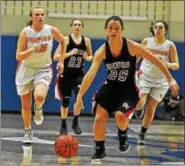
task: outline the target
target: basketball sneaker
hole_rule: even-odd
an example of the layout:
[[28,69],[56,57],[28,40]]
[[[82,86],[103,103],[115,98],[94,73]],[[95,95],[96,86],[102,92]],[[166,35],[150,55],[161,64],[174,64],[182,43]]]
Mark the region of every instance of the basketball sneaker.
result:
[[91,163],[94,164],[101,164],[102,162],[102,158],[104,158],[106,156],[105,149],[106,148],[102,149],[104,150],[100,149],[100,147],[95,146],[94,149],[95,149],[95,153],[94,154],[91,158]]
[[43,113],[42,108],[38,109],[36,106],[36,104],[34,104],[34,115],[35,113],[34,117],[34,121],[36,125],[41,125],[43,122]]
[[29,129],[25,129],[25,133],[23,141],[23,144],[32,144],[33,136],[33,132],[31,128]]
[[125,153],[129,151],[130,147],[130,145],[128,143],[128,138],[127,134],[122,135],[118,134],[119,142],[119,149],[121,153]]
[[68,133],[67,128],[67,124],[66,126],[62,125],[61,126],[60,131],[60,135],[67,135]]
[[143,109],[139,110],[136,110],[134,113],[134,114],[137,119],[141,119],[144,115],[145,110]]
[[144,146],[146,145],[145,136],[145,134],[141,132],[140,132],[138,137],[137,144],[137,145]]
[[75,134],[81,134],[82,132],[80,127],[79,126],[79,122],[78,121],[74,121],[73,119],[72,125],[72,129],[73,129]]

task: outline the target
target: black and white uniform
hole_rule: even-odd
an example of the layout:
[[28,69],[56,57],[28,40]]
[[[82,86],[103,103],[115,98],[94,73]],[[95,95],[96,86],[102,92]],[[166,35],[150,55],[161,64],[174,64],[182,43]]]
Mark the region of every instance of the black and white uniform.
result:
[[123,38],[123,44],[121,52],[119,56],[117,57],[113,57],[111,53],[108,42],[107,40],[105,44],[106,50],[106,58],[104,59],[104,63],[108,74],[107,78],[103,83],[101,87],[96,94],[95,97],[96,102],[94,106],[95,106],[93,111],[95,114],[97,103],[101,106],[110,114],[116,111],[122,111],[129,118],[131,118],[136,106],[138,99],[139,101],[138,93],[138,89],[136,86],[135,82],[136,62],[136,58],[135,56],[131,56],[128,50],[126,38]]
[[[63,105],[64,107],[68,107],[69,103],[69,99],[73,90],[76,96],[81,86],[81,83],[85,74],[84,69],[83,63],[84,63],[83,55],[87,50],[87,49],[84,36],[82,36],[82,39],[80,44],[76,44],[73,40],[70,34],[69,39],[69,45],[68,43],[66,52],[70,52],[71,50],[76,48],[78,50],[76,55],[73,55],[65,59],[64,64],[64,71],[57,79],[57,83],[55,89],[55,97],[60,100],[63,100]],[[67,103],[64,102],[67,101]]]
[[18,95],[24,95],[28,94],[31,90],[33,90],[35,85],[39,83],[43,83],[49,86],[51,82],[52,76],[52,70],[51,66],[52,62],[51,57],[51,53],[53,45],[52,28],[52,26],[45,24],[40,32],[35,32],[33,28],[31,26],[27,26],[22,30],[26,32],[27,42],[27,49],[32,48],[34,45],[39,44],[47,44],[47,49],[45,52],[37,53],[33,53],[23,61],[19,62],[17,69],[16,78],[15,83],[16,81],[16,86]]

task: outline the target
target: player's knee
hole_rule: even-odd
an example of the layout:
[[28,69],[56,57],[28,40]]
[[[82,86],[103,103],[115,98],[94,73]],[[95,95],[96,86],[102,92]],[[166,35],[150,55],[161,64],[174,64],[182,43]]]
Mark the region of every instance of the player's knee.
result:
[[96,125],[101,124],[105,124],[106,122],[106,118],[102,115],[96,115],[95,119],[95,123]]
[[63,101],[62,106],[65,108],[69,107],[69,100],[71,99],[67,98],[64,98]]
[[35,101],[39,103],[43,103],[45,100],[45,96],[41,94],[39,94],[35,96]]
[[124,113],[118,112],[117,111],[115,115],[116,121],[120,122],[124,122],[126,117]]

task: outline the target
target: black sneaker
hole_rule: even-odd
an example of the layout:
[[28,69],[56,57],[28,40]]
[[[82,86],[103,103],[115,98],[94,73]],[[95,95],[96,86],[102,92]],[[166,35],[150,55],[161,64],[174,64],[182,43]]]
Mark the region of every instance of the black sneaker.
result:
[[128,138],[126,133],[125,135],[121,135],[123,136],[118,135],[119,139],[119,149],[121,153],[125,153],[129,151],[130,147],[130,145],[128,143]]
[[72,125],[72,129],[73,129],[75,134],[81,134],[82,133],[80,128],[79,125],[78,121],[76,122],[75,123],[73,119]]
[[61,125],[60,131],[60,135],[67,135],[68,134],[67,130],[67,126],[65,126],[65,127]]
[[96,164],[101,164],[102,162],[102,157],[103,159],[106,155],[105,150],[105,148],[102,150],[101,151],[99,147],[94,147],[95,151],[94,155],[91,157],[91,163]]
[[138,137],[137,144],[138,145],[142,146],[146,146],[145,136],[146,135],[140,132]]
[[141,119],[144,115],[144,111],[145,113],[144,109],[140,109],[142,110],[136,110],[134,113],[134,114],[137,119]]

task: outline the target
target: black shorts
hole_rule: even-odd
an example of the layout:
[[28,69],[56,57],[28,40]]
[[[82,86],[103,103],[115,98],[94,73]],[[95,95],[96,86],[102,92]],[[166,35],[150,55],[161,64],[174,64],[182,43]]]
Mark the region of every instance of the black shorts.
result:
[[79,91],[82,81],[84,76],[83,75],[76,77],[65,77],[62,75],[60,75],[58,79],[58,86],[61,96],[62,94],[62,98],[65,97],[71,97],[72,91],[73,91],[75,95],[77,95]]
[[128,91],[128,89],[119,91],[119,89],[114,87],[110,87],[109,85],[103,84],[99,90],[95,95],[94,95],[92,100],[94,101],[93,106],[93,114],[95,114],[97,105],[98,104],[105,109],[108,113],[110,115],[116,111],[120,111],[124,113],[128,118],[132,115],[135,110],[137,103],[139,99],[139,96],[137,91],[134,87],[130,87],[131,90]]

